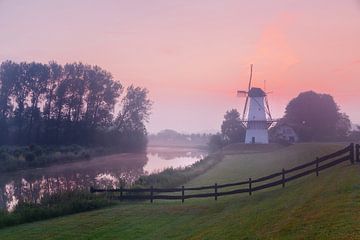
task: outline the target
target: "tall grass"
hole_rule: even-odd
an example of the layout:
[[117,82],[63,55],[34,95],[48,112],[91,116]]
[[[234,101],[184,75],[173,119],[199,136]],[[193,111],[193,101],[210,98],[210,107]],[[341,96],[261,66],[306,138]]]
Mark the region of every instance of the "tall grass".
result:
[[0,211],[0,228],[24,223],[47,219],[70,214],[93,210],[101,208],[115,204],[101,196],[95,195],[88,192],[74,192],[66,192],[54,194],[50,196],[45,197],[40,203],[28,203],[22,202],[18,204],[13,212],[8,212],[4,210]]
[[217,152],[219,153],[212,154],[197,162],[196,162],[190,166],[183,168],[169,168],[162,171],[161,172],[148,175],[141,176],[136,182],[134,187],[147,187],[151,186],[158,187],[175,187],[179,186],[200,175],[204,173],[211,168],[221,161],[222,157],[222,152]]

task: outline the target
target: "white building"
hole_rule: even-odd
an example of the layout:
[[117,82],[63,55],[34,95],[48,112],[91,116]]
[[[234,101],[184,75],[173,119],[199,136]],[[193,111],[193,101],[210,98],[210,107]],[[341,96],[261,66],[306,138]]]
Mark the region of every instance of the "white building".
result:
[[272,131],[273,140],[275,141],[279,141],[279,140],[288,142],[293,143],[300,141],[298,136],[292,127],[286,124],[275,125],[273,132]]

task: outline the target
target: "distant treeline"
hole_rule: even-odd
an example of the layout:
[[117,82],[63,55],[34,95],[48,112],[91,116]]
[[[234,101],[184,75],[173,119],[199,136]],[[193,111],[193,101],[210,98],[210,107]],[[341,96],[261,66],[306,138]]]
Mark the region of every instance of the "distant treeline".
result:
[[[80,63],[74,63],[62,65],[55,62],[45,64],[33,62],[29,63],[25,62],[17,63],[10,61],[5,61],[0,66],[0,145],[24,145],[28,144],[63,145],[74,144],[87,145],[116,146],[121,150],[130,151],[143,149],[146,145],[146,129],[144,124],[148,119],[152,102],[148,99],[148,93],[147,89],[131,86],[125,90],[120,81],[115,81],[110,73],[97,66],[92,66]],[[115,113],[115,107],[119,110]]]
[[148,135],[149,145],[158,146],[180,146],[197,147],[206,146],[208,142],[211,135],[212,134],[182,134],[170,129],[165,129],[156,134],[152,134]]

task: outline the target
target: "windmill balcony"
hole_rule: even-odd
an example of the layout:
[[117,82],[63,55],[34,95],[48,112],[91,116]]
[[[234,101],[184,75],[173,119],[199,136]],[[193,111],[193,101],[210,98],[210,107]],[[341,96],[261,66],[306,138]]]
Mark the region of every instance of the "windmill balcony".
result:
[[272,122],[273,121],[258,121],[254,120],[252,121],[245,121],[244,124],[247,129],[267,129],[271,126]]

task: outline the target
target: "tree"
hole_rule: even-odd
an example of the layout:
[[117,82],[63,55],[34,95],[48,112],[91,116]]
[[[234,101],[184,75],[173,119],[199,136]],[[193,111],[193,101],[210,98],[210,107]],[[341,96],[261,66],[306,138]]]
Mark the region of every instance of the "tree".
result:
[[150,114],[152,103],[148,98],[148,90],[145,88],[135,87],[132,85],[127,88],[125,97],[121,100],[121,109],[115,121],[116,134],[121,136],[117,137],[120,141],[120,145],[126,145],[128,149],[139,150],[144,150],[146,146],[147,142],[147,132],[144,124],[148,121]]
[[0,116],[2,120],[7,118],[11,113],[12,109],[11,100],[11,96],[13,91],[14,85],[14,79],[18,78],[19,74],[19,67],[16,63],[9,61],[4,61],[0,66]]
[[14,79],[19,78],[19,68],[17,64],[10,61],[5,61],[0,66],[0,130],[1,134],[0,139],[0,144],[6,144],[9,137],[9,131],[8,120],[11,115],[13,110],[13,106],[11,102],[11,99],[14,87]]
[[126,95],[122,100],[122,108],[117,118],[116,122],[118,130],[127,130],[136,131],[140,130],[141,131],[145,130],[144,125],[148,120],[150,114],[152,103],[148,98],[148,90],[145,88],[135,87],[132,85],[127,88]]
[[321,94],[311,91],[301,93],[295,98],[290,101],[286,108],[284,119],[284,122],[292,126],[299,136],[302,141],[313,141],[336,140],[345,136],[349,131],[350,127],[347,115],[340,113],[338,105],[334,101],[333,97],[327,94]]
[[89,126],[107,126],[111,122],[113,117],[112,113],[116,104],[116,100],[120,95],[123,89],[121,84],[117,82],[113,81],[112,76],[109,72],[102,70],[100,67],[96,66],[90,69],[87,69],[86,73],[84,77],[87,83],[88,87],[87,95],[85,98],[86,103],[85,120]]
[[29,111],[25,111],[29,114],[29,122],[27,127],[28,129],[27,139],[28,143],[34,142],[33,133],[33,128],[34,120],[37,120],[37,125],[39,128],[40,113],[40,109],[38,109],[39,102],[42,96],[46,93],[46,89],[48,84],[49,74],[49,70],[48,66],[38,63],[29,63],[27,75],[27,85],[29,90],[28,94],[30,95],[30,99],[31,103]]
[[226,142],[228,143],[243,142],[245,138],[245,130],[241,121],[239,112],[235,109],[231,109],[233,110],[228,110],[224,116],[224,120],[222,123],[221,128],[221,132]]
[[25,144],[24,138],[27,138],[23,134],[26,117],[25,112],[28,105],[26,101],[28,97],[30,91],[29,84],[29,69],[30,65],[26,62],[22,62],[18,65],[19,71],[13,80],[14,82],[13,96],[16,104],[16,108],[14,114],[14,120],[17,131],[16,142],[19,144]]
[[54,103],[56,99],[56,92],[55,92],[59,85],[63,77],[63,67],[60,65],[53,61],[49,63],[49,77],[46,92],[46,101],[44,109],[44,114],[48,120],[50,119],[52,114],[54,114],[53,109],[55,103]]

